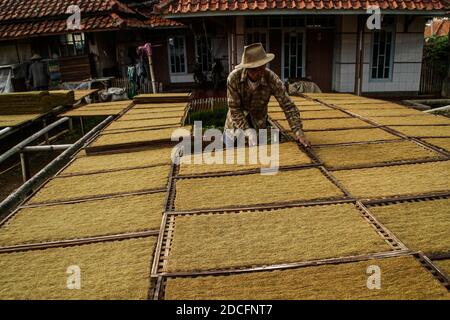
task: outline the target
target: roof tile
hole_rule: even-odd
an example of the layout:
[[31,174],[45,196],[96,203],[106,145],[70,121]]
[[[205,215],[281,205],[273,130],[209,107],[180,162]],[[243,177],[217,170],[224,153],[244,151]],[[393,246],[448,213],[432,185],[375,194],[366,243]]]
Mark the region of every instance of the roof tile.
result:
[[450,2],[446,0],[200,0],[162,0],[155,8],[155,12],[161,12],[165,14],[193,13],[200,12],[229,11],[241,10],[242,11],[279,9],[295,9],[299,10],[304,9],[310,10],[337,9],[351,10],[358,9],[366,9],[370,6],[377,5],[382,9],[434,10],[450,10]]

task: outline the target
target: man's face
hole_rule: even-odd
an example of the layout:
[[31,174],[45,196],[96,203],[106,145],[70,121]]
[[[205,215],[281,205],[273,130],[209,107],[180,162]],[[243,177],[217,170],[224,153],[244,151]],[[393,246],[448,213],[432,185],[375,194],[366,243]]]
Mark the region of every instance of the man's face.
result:
[[265,69],[265,65],[255,68],[249,68],[247,69],[248,75],[250,79],[251,80],[255,82],[261,80],[262,76],[263,77]]

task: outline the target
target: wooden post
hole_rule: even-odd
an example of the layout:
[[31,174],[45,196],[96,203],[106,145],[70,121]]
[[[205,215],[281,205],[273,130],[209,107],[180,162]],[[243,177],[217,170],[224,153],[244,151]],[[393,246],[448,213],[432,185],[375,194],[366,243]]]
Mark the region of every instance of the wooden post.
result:
[[23,181],[24,183],[28,181],[30,179],[31,175],[29,161],[29,157],[26,153],[22,152],[20,153],[21,165]]
[[151,55],[148,55],[149,66],[151,79],[153,93],[157,93],[155,77],[154,73],[152,57]]

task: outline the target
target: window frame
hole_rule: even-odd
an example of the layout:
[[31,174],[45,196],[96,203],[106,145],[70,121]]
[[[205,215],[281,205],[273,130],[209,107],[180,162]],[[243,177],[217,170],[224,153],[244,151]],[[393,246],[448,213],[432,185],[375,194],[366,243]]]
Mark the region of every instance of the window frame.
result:
[[[205,36],[200,36],[199,38],[195,38],[195,60],[197,63],[197,57],[199,54],[198,41],[205,41],[206,39],[206,43],[210,44],[212,48],[212,37],[209,35],[207,35],[205,39]],[[209,70],[207,69],[203,69],[203,64],[201,64],[202,68],[202,72],[206,73],[208,74],[212,72],[212,70],[214,62],[214,58],[212,54],[212,52],[207,52],[207,61],[209,56],[210,58],[210,63]],[[205,49],[208,50],[208,48]]]
[[[184,75],[188,74],[187,58],[186,53],[187,52],[186,47],[186,36],[184,35],[173,35],[175,36],[170,36],[167,38],[168,60],[169,71],[169,75]],[[183,51],[185,71],[179,72],[172,72],[171,53],[170,37],[171,38],[179,38],[183,40]]]
[[[381,30],[373,30],[370,32],[371,36],[370,48],[369,65],[369,82],[393,82],[394,67],[395,47],[396,29],[397,21],[396,17],[392,17],[393,19],[392,23],[388,25],[382,25],[382,31],[391,32],[392,34],[391,45],[391,49],[389,61],[389,77],[385,78],[373,78],[372,75],[373,64],[373,60],[375,37],[375,32],[379,32]],[[378,71],[378,65],[377,68]]]
[[282,45],[281,43],[282,48],[281,53],[282,57],[281,62],[281,80],[285,81],[290,78],[285,76],[285,34],[293,32],[300,33],[302,34],[302,62],[301,69],[302,67],[301,77],[304,78],[306,73],[305,67],[306,67],[305,61],[306,49],[306,28],[287,28],[282,30]]

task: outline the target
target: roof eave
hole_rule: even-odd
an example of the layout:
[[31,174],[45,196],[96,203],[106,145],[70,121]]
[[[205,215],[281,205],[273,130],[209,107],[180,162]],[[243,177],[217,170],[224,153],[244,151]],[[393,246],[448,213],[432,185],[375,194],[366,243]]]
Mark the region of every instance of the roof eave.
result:
[[[346,15],[368,15],[365,9],[345,9],[341,10],[331,9],[322,9],[318,10],[314,9],[302,10],[295,10],[273,9],[271,10],[246,10],[212,11],[181,13],[167,13],[163,14],[164,17],[169,19],[190,18],[212,16],[219,17],[224,16],[245,16],[268,15]],[[407,15],[430,16],[444,16],[448,15],[448,9],[438,10],[418,10],[398,9],[392,10],[382,10],[381,14],[398,15]]]

